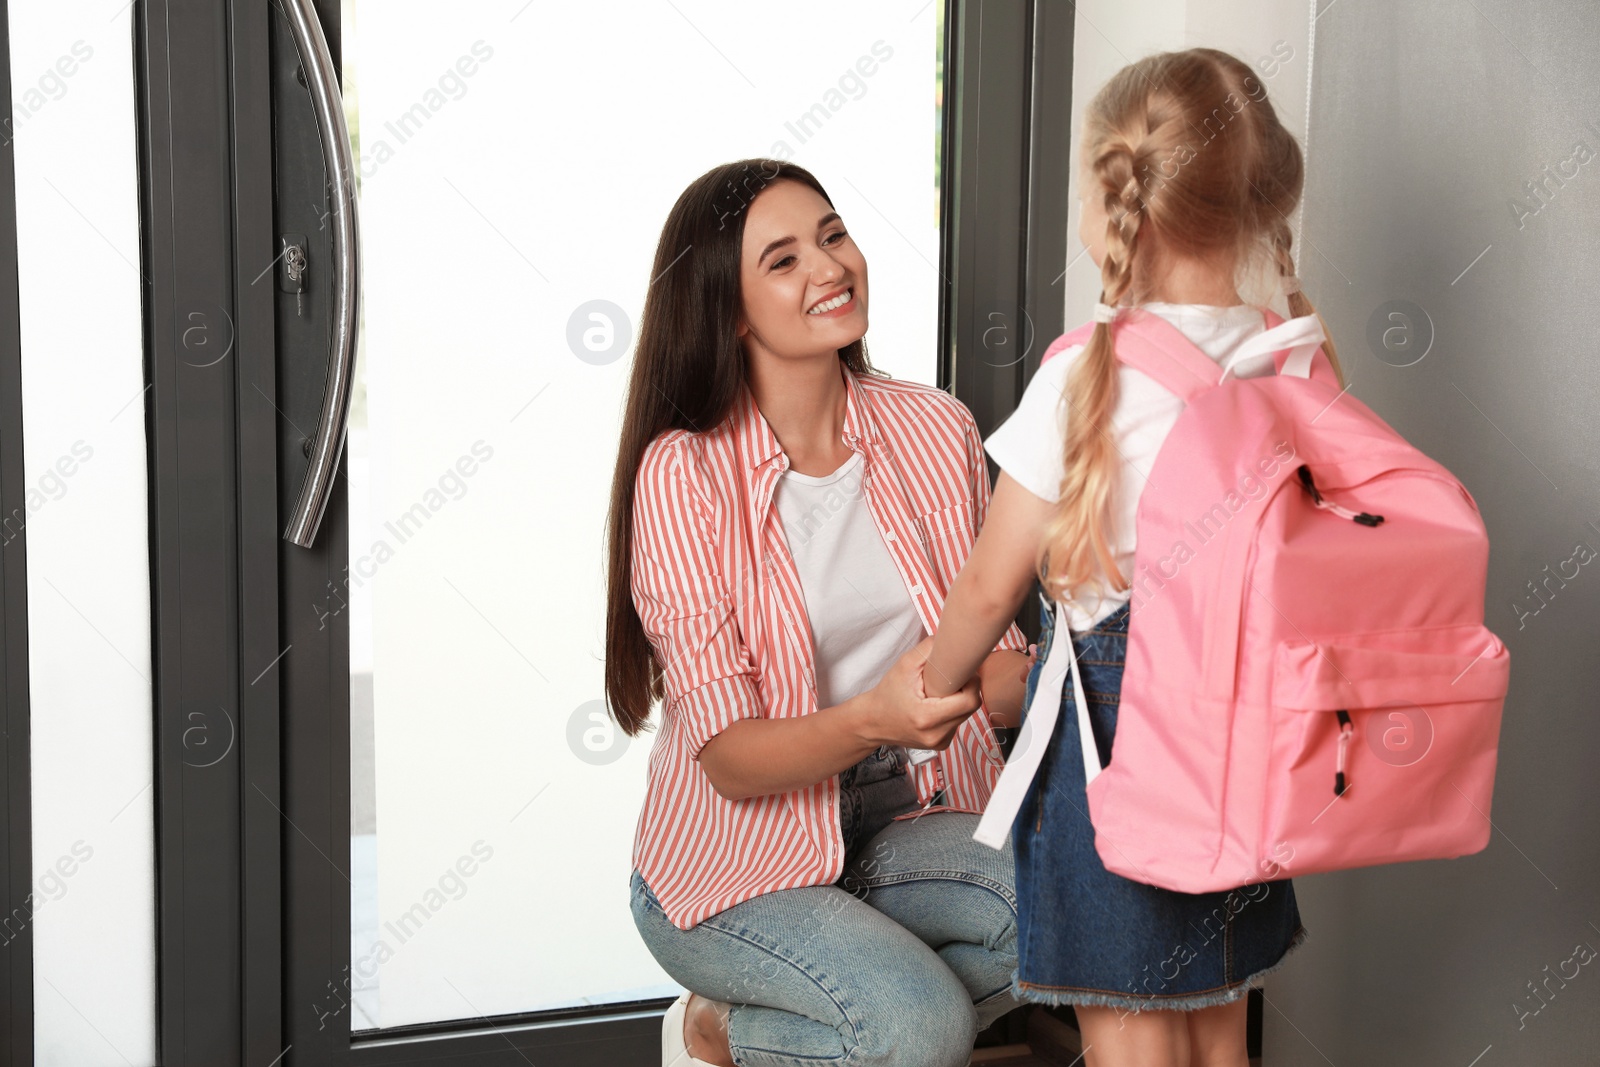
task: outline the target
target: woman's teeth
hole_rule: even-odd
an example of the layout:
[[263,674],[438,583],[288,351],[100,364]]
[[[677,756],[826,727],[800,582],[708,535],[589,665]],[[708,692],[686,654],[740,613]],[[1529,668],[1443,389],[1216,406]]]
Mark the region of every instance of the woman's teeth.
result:
[[853,297],[853,289],[849,289],[837,297],[819,304],[809,310],[807,314],[820,314],[837,308],[849,302]]

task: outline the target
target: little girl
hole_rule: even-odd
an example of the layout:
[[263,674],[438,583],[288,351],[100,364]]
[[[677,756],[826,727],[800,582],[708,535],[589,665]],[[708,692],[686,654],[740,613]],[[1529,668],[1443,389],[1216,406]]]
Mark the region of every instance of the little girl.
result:
[[[954,692],[972,676],[1038,579],[1056,604],[1043,598],[1041,648],[1029,676],[1024,708],[1032,704],[1050,640],[1070,639],[1078,661],[1100,767],[1111,761],[1128,633],[1138,498],[1154,459],[1184,405],[1176,396],[1114,358],[1112,324],[1130,306],[1165,319],[1229,372],[1242,378],[1275,372],[1270,355],[1229,360],[1242,344],[1265,330],[1263,310],[1242,301],[1237,287],[1263,265],[1278,276],[1294,317],[1315,314],[1293,275],[1288,218],[1302,193],[1303,157],[1247,65],[1215,49],[1195,49],[1147,57],[1115,74],[1090,104],[1083,124],[1080,237],[1102,274],[1102,295],[1088,343],[1064,348],[1035,374],[1016,410],[984,446],[1001,470],[987,523],[950,593],[923,676],[929,697]],[[1019,945],[1014,990],[1019,999],[1075,1006],[1090,1067],[1246,1067],[1246,993],[1305,937],[1290,880],[1266,881],[1224,892],[1185,895],[1108,873],[1095,849],[1073,686],[1067,684],[1047,747],[1010,826],[1017,873]],[[1330,342],[1322,348],[1339,374]]]

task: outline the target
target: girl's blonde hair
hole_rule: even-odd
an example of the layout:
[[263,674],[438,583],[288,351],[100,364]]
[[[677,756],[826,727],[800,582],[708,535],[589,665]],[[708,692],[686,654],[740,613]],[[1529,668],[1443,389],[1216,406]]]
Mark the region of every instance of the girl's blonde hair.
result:
[[[1289,216],[1299,202],[1303,183],[1303,157],[1295,138],[1283,128],[1250,66],[1214,48],[1156,54],[1122,68],[1097,94],[1086,109],[1083,143],[1090,185],[1082,195],[1102,197],[1107,217],[1101,301],[1109,305],[1144,303],[1149,293],[1134,290],[1153,281],[1161,252],[1215,262],[1220,270],[1265,270],[1280,277],[1294,275]],[[1069,374],[1064,394],[1064,473],[1058,502],[1041,540],[1037,571],[1048,595],[1065,602],[1075,601],[1077,589],[1100,586],[1104,575],[1119,594],[1130,588],[1116,564],[1109,535],[1122,459],[1112,437],[1112,416],[1118,401],[1118,377],[1109,324],[1099,323]],[[1289,312],[1297,317],[1316,313],[1309,299],[1297,288],[1287,296]],[[1342,385],[1344,376],[1330,339],[1321,345]]]

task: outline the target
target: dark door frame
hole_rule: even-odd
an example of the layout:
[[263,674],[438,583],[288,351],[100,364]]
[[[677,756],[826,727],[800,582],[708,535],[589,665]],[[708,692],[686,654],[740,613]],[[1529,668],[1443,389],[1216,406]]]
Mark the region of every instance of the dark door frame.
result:
[[1064,332],[1064,284],[1069,216],[1069,146],[1064,131],[1070,129],[1075,7],[1070,3],[958,0],[949,4],[946,69],[945,156],[946,193],[942,202],[944,296],[941,302],[941,383],[971,409],[985,437],[1014,410],[1047,345]]
[[138,0],[133,14],[146,359],[155,706],[158,1052],[165,1067],[274,1063],[283,1052],[280,857],[284,834],[280,779],[278,560],[274,306],[270,276],[257,280],[272,258],[272,151],[266,44],[271,5],[260,0],[231,0],[226,4]]
[[[156,760],[158,1041],[164,1067],[455,1063],[553,1067],[654,1062],[665,1000],[397,1028],[351,1039],[349,1010],[349,757],[348,616],[321,608],[344,584],[348,539],[346,494],[336,493],[312,550],[293,547],[279,537],[306,463],[300,447],[320,408],[328,313],[315,271],[304,318],[278,289],[274,267],[279,233],[306,233],[313,263],[323,254],[321,162],[283,17],[273,0],[137,0],[133,16],[147,376]],[[970,405],[986,433],[1013,408],[1046,343],[1063,330],[1061,272],[1067,248],[1067,159],[1073,8],[1045,1],[941,0],[946,28],[940,384]],[[0,554],[5,786],[0,795],[8,915],[24,907],[31,887],[25,536],[19,531]],[[8,137],[0,158],[0,356],[0,513],[23,503],[14,162]],[[33,1062],[31,926],[9,941],[0,994],[10,1024],[0,1067]],[[316,0],[333,56],[340,55],[338,0]],[[0,86],[0,116],[10,116],[9,77]]]
[[0,1011],[10,1023],[0,1041],[0,1067],[31,1064],[33,1048],[33,984],[30,721],[27,613],[26,515],[20,356],[20,311],[8,2],[0,0],[0,185],[0,532],[0,703],[0,771],[5,777],[0,793],[0,861],[4,874],[5,912],[0,918]]

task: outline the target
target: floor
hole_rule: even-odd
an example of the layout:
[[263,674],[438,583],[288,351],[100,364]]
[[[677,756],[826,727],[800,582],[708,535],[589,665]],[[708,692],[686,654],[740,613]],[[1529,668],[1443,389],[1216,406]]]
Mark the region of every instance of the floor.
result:
[[1013,1013],[995,1027],[1006,1026],[1005,1039],[1011,1043],[984,1045],[986,1040],[993,1041],[997,1038],[986,1033],[980,1036],[980,1046],[974,1052],[970,1062],[975,1067],[1077,1067],[1082,1061],[1081,1043],[1077,1030],[1065,1019],[1070,1017],[1070,1010],[1049,1010],[1036,1006],[1031,1006]]

